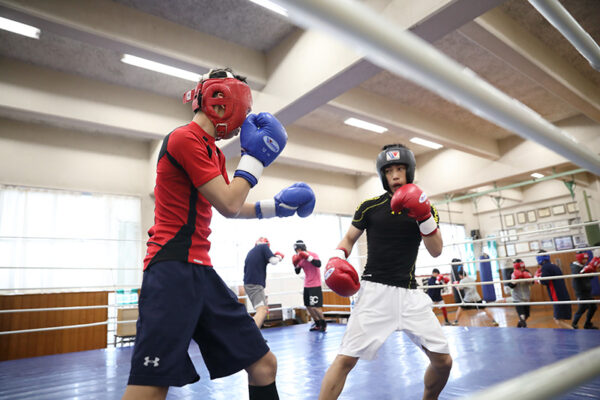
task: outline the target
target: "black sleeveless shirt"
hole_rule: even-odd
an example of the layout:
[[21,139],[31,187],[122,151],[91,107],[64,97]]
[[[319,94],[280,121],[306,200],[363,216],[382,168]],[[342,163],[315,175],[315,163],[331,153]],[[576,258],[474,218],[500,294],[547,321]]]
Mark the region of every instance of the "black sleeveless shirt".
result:
[[[392,212],[390,205],[391,195],[387,192],[380,196],[363,201],[356,210],[352,223],[357,229],[366,230],[368,251],[367,262],[362,276],[363,280],[394,286],[414,289],[418,287],[415,278],[415,264],[421,239],[419,228],[417,221],[402,212],[398,213]],[[432,204],[431,211],[436,223],[439,223],[439,217],[436,209]]]

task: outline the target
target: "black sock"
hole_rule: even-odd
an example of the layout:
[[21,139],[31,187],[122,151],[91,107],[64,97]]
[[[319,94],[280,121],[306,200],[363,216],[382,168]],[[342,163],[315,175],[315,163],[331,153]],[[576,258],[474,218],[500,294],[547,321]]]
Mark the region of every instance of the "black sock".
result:
[[249,390],[249,400],[279,400],[279,398],[276,386],[275,381],[271,384],[266,386],[254,386],[250,385],[248,386]]

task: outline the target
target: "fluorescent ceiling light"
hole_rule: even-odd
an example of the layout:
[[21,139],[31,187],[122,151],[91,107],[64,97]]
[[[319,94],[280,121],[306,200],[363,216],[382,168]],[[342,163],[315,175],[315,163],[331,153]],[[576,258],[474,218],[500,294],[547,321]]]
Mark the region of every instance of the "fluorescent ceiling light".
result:
[[533,178],[538,179],[544,177],[544,175],[539,173],[532,173],[531,175]]
[[165,74],[173,76],[194,82],[198,82],[201,76],[201,75],[188,71],[167,65],[152,61],[142,58],[127,54],[122,57],[121,61],[127,64],[133,65],[142,68]]
[[15,21],[1,17],[0,18],[0,29],[6,30],[11,32],[32,38],[39,39],[41,31],[38,28]]
[[363,129],[372,131],[378,133],[383,133],[387,131],[388,129],[384,127],[374,124],[361,120],[354,118],[349,118],[344,121],[345,124],[349,125]]
[[268,0],[249,0],[254,3],[286,17],[288,16],[288,13],[286,9]]
[[443,145],[434,142],[419,138],[415,137],[411,139],[410,138],[410,142],[424,146],[434,149],[439,149],[443,147]]

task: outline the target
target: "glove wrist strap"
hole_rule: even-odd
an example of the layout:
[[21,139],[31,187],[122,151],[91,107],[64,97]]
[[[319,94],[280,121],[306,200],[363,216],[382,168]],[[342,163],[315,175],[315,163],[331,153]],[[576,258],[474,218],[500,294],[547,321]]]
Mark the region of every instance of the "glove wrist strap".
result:
[[[254,157],[247,154],[242,155],[234,176],[238,176],[248,180],[252,187],[257,183],[261,176],[264,168],[263,163]],[[251,175],[254,179],[252,183],[247,177],[247,174]]]
[[271,218],[276,216],[276,211],[275,202],[273,198],[268,200],[262,200],[255,203],[255,209],[257,219],[267,218]]
[[430,235],[436,231],[438,227],[436,222],[433,216],[431,216],[431,217],[424,221],[420,223],[419,222],[419,227],[420,231],[423,236],[427,236]]
[[346,260],[347,256],[347,252],[345,249],[341,248],[337,248],[334,252],[333,258],[334,257],[336,257]]

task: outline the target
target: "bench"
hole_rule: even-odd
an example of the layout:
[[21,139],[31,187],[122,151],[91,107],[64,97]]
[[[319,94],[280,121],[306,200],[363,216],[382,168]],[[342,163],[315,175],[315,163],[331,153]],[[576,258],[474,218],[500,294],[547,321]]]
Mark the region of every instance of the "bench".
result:
[[[137,307],[133,308],[117,308],[117,323],[115,336],[114,341],[115,348],[119,342],[122,344],[132,342],[135,340],[136,332],[136,322],[138,318],[138,308]],[[132,322],[119,323],[119,321],[134,321]]]

